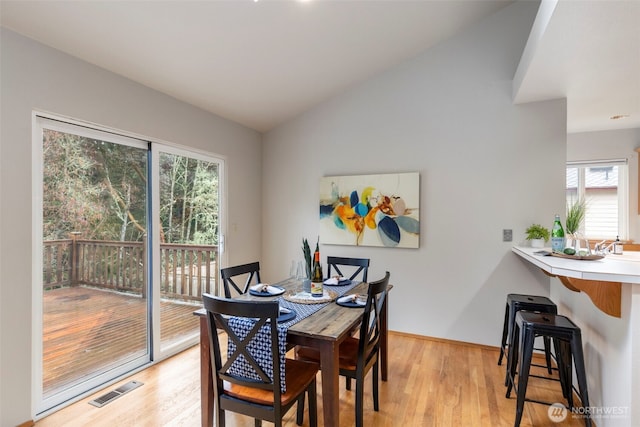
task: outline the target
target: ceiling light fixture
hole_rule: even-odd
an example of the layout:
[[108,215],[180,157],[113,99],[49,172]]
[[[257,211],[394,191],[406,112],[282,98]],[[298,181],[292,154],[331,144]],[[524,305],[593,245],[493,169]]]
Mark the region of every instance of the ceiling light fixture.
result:
[[619,115],[615,115],[610,117],[611,120],[618,120],[630,117],[630,115],[626,114],[623,114]]

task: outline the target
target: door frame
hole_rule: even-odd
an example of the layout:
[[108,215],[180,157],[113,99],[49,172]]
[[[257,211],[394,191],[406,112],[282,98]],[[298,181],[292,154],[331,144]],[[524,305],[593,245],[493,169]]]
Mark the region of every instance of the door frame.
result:
[[[126,363],[114,370],[110,370],[70,388],[64,393],[64,397],[43,399],[43,375],[42,368],[43,346],[43,315],[42,311],[43,299],[42,274],[32,274],[32,326],[31,379],[32,413],[34,419],[39,419],[121,380],[125,377],[135,373],[190,347],[198,343],[198,333],[183,342],[174,344],[162,350],[160,346],[160,299],[154,296],[160,294],[160,248],[159,229],[152,224],[159,224],[159,192],[158,157],[159,151],[201,159],[210,162],[217,161],[219,168],[219,235],[218,266],[226,264],[227,256],[224,243],[227,227],[227,198],[226,157],[202,150],[91,123],[60,115],[38,110],[32,110],[32,154],[31,158],[32,176],[31,192],[32,196],[32,271],[41,273],[43,264],[42,244],[43,238],[43,187],[42,127],[68,132],[69,127],[80,127],[79,135],[99,139],[104,138],[104,133],[109,134],[110,141],[143,141],[147,144],[149,173],[151,177],[147,200],[150,205],[148,228],[147,232],[150,237],[147,244],[150,249],[148,259],[147,274],[150,279],[151,286],[147,283],[150,297],[149,302],[147,329],[148,333],[147,354]],[[219,268],[216,274],[218,284],[220,279]]]
[[[217,264],[220,266],[225,256],[224,245],[224,236],[226,212],[226,205],[225,170],[225,160],[219,156],[215,156],[211,154],[189,148],[161,142],[151,143],[151,165],[152,171],[151,194],[151,224],[160,224],[160,194],[159,173],[154,172],[159,170],[159,161],[160,153],[164,153],[187,157],[212,163],[217,163],[218,167],[219,211],[219,243]],[[162,360],[199,343],[199,333],[196,329],[194,335],[178,343],[174,343],[163,349],[161,345],[160,328],[160,298],[150,298],[152,308],[151,312],[154,320],[153,324],[159,327],[152,327],[152,348],[153,360]],[[159,231],[152,227],[154,237],[151,243],[152,266],[159,266],[151,271],[152,295],[160,295],[160,273],[161,257]],[[216,283],[220,282],[219,267],[216,276]]]

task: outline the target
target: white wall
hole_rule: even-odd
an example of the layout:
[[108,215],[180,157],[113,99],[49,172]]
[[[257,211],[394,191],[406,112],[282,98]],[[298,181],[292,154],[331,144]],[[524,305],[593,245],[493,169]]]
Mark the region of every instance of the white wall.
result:
[[[507,292],[549,294],[549,279],[510,253],[511,246],[524,239],[524,229],[534,221],[552,226],[554,214],[564,209],[564,181],[566,154],[566,104],[564,100],[514,106],[511,101],[511,82],[536,11],[536,2],[516,2],[478,25],[407,62],[356,87],[266,134],[263,149],[263,255],[265,276],[273,278],[287,274],[290,259],[301,258],[300,243],[302,236],[314,241],[318,231],[318,198],[320,176],[418,171],[421,176],[421,244],[418,250],[322,245],[322,258],[331,255],[371,257],[372,266],[369,278],[374,281],[389,270],[394,288],[390,295],[390,329],[411,333],[498,346]],[[515,242],[502,242],[502,229],[513,229]]]
[[32,202],[31,197],[31,121],[33,109],[51,112],[221,155],[226,158],[228,197],[227,204],[231,225],[227,239],[229,263],[239,263],[260,258],[261,221],[258,213],[261,206],[260,182],[261,176],[261,134],[202,111],[162,94],[32,41],[2,28],[1,39],[1,96],[0,193],[2,197],[0,233],[0,377],[2,382],[0,386],[0,426],[16,425],[32,418],[31,405],[31,344],[32,340],[31,283],[38,271],[32,271],[32,256],[31,233]]
[[638,154],[635,150],[640,147],[640,128],[632,129],[616,130],[567,134],[567,161],[577,161],[628,158],[629,184],[629,198],[628,202],[629,208],[628,214],[629,222],[629,238],[637,242],[640,241],[640,218],[638,214]]

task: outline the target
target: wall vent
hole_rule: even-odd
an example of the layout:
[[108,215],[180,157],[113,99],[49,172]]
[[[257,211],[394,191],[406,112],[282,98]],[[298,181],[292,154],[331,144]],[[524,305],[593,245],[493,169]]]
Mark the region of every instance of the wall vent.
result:
[[111,402],[121,396],[133,390],[138,387],[142,386],[144,383],[135,380],[127,383],[89,402],[90,404],[99,408]]

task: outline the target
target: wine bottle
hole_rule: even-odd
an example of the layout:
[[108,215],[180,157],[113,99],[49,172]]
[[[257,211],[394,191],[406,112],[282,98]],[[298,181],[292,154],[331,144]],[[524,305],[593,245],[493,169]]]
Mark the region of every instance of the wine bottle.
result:
[[563,228],[558,214],[555,215],[554,223],[552,229],[551,235],[552,251],[557,252],[563,252],[565,245],[565,236]]
[[313,272],[312,276],[311,291],[312,296],[317,297],[323,297],[323,277],[322,268],[320,264],[320,254],[318,250],[314,254]]

